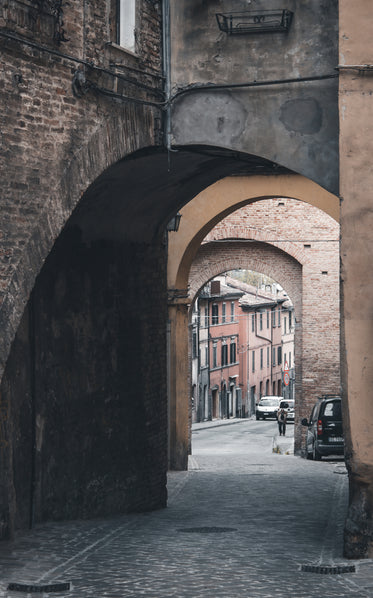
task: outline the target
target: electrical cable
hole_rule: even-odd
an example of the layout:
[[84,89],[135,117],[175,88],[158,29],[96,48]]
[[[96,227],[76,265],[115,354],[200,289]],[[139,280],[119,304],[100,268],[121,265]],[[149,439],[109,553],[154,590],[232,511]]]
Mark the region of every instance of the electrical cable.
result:
[[[331,74],[303,77],[262,81],[255,81],[242,83],[218,84],[199,84],[201,83],[192,84],[180,89],[170,97],[168,101],[159,105],[172,104],[175,99],[186,93],[197,91],[210,91],[228,89],[235,89],[286,84],[316,81],[338,78],[338,74]],[[14,34],[2,31],[0,31],[1,36],[39,50],[82,65],[92,69],[112,76],[155,94],[164,96],[163,90],[157,90],[152,87],[103,67],[100,67],[92,62],[72,56],[56,50],[47,47],[32,41],[24,39]],[[141,73],[164,80],[164,76],[155,74],[147,71],[143,71],[122,65],[122,67],[132,71]],[[126,101],[136,101],[136,98],[130,98],[119,94],[115,97],[122,98]],[[151,105],[158,105],[155,102]]]
[[198,91],[205,91],[229,89],[234,89],[256,87],[286,84],[316,81],[338,78],[340,74],[336,73],[294,78],[262,81],[256,81],[234,84],[216,84],[212,83],[202,84],[191,84],[183,88],[178,89],[176,93],[171,96],[171,101],[175,100],[179,96],[189,92]]
[[165,105],[164,103],[153,102],[148,100],[143,100],[129,96],[123,95],[101,87],[96,85],[91,82],[88,82],[88,87],[101,94],[110,97],[121,100],[125,102],[133,102],[139,104],[152,106],[160,109],[164,109]]
[[[96,65],[92,62],[82,59],[76,57],[42,45],[32,41],[24,39],[17,35],[6,32],[0,30],[0,36],[23,44],[41,51],[73,62],[103,73],[108,74],[114,77],[127,82],[140,88],[155,94],[164,97],[163,90],[157,90],[150,86],[136,80],[103,67]],[[156,75],[143,70],[143,74],[156,77]],[[129,66],[127,70],[132,70],[138,72],[137,69],[133,69]],[[163,75],[159,75],[159,79],[163,79]]]
[[304,239],[306,240],[292,239],[249,239],[237,237],[238,238],[232,237],[233,238],[210,239],[202,242],[202,245],[205,245],[209,243],[230,243],[234,242],[267,243],[288,243],[286,242],[295,243],[309,244],[316,243],[339,243],[339,239]]

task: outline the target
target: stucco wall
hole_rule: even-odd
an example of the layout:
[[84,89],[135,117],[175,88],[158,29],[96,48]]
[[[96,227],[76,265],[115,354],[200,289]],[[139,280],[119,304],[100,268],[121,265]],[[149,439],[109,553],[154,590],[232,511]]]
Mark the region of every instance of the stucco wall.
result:
[[[224,2],[217,0],[206,2],[199,0],[173,0],[171,4],[172,62],[172,97],[171,140],[174,145],[199,144],[228,148],[263,157],[308,177],[334,193],[338,191],[338,133],[336,68],[338,59],[338,0],[291,0],[284,5],[280,0],[274,0],[269,8],[286,8],[294,13],[289,32],[228,35],[218,29],[216,13],[229,13],[250,10],[260,15],[262,10],[268,9],[268,2],[257,0],[249,4],[244,0]],[[238,88],[233,86],[301,78],[308,81]],[[316,80],[324,75],[332,78]],[[200,88],[209,84],[209,90]]]
[[372,438],[373,404],[371,399],[373,380],[372,343],[373,333],[373,317],[371,264],[373,251],[372,186],[373,125],[372,108],[373,80],[369,69],[364,69],[364,65],[373,65],[373,53],[371,41],[372,21],[371,3],[367,0],[358,0],[352,5],[346,0],[340,0],[340,109],[340,161],[341,183],[341,269],[342,303],[342,370],[344,419],[348,424],[346,431],[346,454],[350,477],[350,503],[345,530],[345,555],[350,558],[373,557],[373,461]]

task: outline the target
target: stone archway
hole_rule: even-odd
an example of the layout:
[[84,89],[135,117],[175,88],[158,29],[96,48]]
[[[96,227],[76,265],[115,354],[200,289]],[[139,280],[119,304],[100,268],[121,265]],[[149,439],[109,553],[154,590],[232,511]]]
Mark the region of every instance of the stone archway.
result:
[[56,182],[56,200],[30,222],[27,239],[19,243],[18,263],[11,263],[6,297],[0,306],[3,337],[0,350],[1,450],[0,537],[11,536],[15,530],[43,520],[99,516],[136,509],[143,510],[164,507],[166,503],[167,443],[166,298],[166,261],[165,226],[177,208],[222,175],[240,167],[236,158],[207,156],[197,152],[179,151],[173,159],[170,173],[167,152],[158,148],[142,149],[107,165],[118,156],[120,141],[109,148],[112,129],[102,141],[93,136],[71,165],[73,177]]
[[[280,190],[292,190],[293,196],[276,193],[277,198],[296,198],[317,212],[317,221],[325,219],[332,223],[338,220],[338,199],[312,183],[308,184],[302,177],[272,177],[235,177],[221,181],[196,197],[196,206],[192,202],[182,210],[181,229],[184,216],[189,230],[181,231],[180,238],[171,235],[170,244],[168,277],[169,291],[169,312],[171,324],[171,340],[172,352],[179,368],[171,371],[170,399],[171,405],[170,431],[171,449],[171,467],[183,469],[187,466],[186,448],[188,444],[186,426],[188,398],[187,375],[187,364],[182,365],[183,355],[187,355],[187,342],[186,333],[188,304],[193,300],[193,294],[210,277],[202,275],[199,279],[193,264],[205,249],[200,246],[202,235],[207,235],[206,240],[214,237],[223,238],[227,235],[234,238],[245,237],[232,227],[219,233],[219,226],[213,230],[218,232],[208,234],[217,221],[243,204],[242,198],[246,196],[246,203],[249,208],[266,197],[266,189],[274,188],[277,180]],[[256,229],[254,234],[251,230],[250,240],[262,241],[290,255],[301,264],[307,274],[301,278],[305,299],[301,312],[306,308],[310,315],[315,298],[310,292],[310,285],[317,279],[321,294],[316,299],[319,305],[320,317],[325,323],[330,302],[325,301],[325,279],[334,281],[334,310],[333,323],[329,322],[332,335],[324,334],[325,347],[333,345],[333,359],[329,359],[327,350],[323,355],[320,348],[313,345],[307,355],[309,365],[306,369],[310,375],[302,377],[300,366],[297,371],[303,383],[299,384],[305,397],[302,401],[305,415],[319,393],[339,393],[339,293],[338,289],[339,273],[338,255],[330,274],[319,262],[317,272],[313,272],[314,263],[309,264],[308,243],[294,244],[288,239],[278,242],[269,231]],[[315,336],[312,329],[316,324],[309,315],[309,337]],[[324,371],[323,382],[317,380],[317,371]],[[301,430],[298,428],[297,449],[301,444]],[[302,362],[305,355],[298,343],[298,355],[302,355]],[[228,269],[219,265],[216,274]],[[193,272],[196,276],[193,285],[189,286]],[[189,233],[190,225],[196,234],[193,238]],[[201,220],[205,223],[199,231],[198,224]],[[333,242],[338,246],[338,231]],[[252,193],[260,191],[261,195],[255,198]],[[186,272],[190,278],[189,282],[185,280]],[[214,261],[220,261],[215,252]],[[222,263],[227,263],[227,253]],[[322,207],[327,212],[327,216],[321,211]],[[301,344],[301,332],[297,341]],[[240,203],[234,205],[238,198]]]

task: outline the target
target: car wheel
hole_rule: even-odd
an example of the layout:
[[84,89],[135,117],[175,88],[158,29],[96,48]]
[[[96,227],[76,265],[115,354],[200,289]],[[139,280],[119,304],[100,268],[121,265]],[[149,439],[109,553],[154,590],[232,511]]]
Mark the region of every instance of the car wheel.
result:
[[306,448],[306,456],[307,460],[313,460],[313,454],[312,452],[308,452],[307,447]]
[[318,461],[322,460],[321,459],[321,455],[317,449],[315,445],[313,447],[313,460]]
[[258,414],[256,414],[256,420],[259,420],[260,419]]

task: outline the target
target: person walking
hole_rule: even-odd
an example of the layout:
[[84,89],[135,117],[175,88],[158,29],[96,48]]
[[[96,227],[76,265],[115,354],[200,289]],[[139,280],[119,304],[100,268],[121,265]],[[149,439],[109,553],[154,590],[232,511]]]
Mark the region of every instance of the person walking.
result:
[[283,435],[285,436],[286,431],[287,411],[283,408],[282,408],[278,410],[277,414],[277,418],[279,431],[279,436]]

